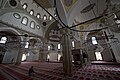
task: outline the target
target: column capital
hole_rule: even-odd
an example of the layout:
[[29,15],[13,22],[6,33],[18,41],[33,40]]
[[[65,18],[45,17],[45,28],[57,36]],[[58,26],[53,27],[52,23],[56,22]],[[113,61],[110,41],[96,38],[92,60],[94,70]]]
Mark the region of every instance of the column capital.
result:
[[62,35],[69,34],[70,30],[68,28],[64,28],[60,30],[60,31]]

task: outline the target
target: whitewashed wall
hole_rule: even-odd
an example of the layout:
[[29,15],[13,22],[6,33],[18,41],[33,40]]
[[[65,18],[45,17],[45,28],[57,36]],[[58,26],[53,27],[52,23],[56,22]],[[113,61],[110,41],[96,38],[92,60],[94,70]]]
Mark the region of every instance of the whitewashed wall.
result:
[[[33,0],[20,0],[20,4],[23,5],[25,3],[27,3],[28,7],[27,8],[27,12],[30,12],[31,9],[35,10],[34,11],[34,16],[38,15],[36,14],[39,13],[40,13],[42,19],[44,15],[48,16],[46,17],[49,18],[49,14],[40,7],[35,3],[34,4]],[[54,13],[55,13],[53,8],[49,8],[48,10],[47,8],[48,12],[50,12],[54,17]]]
[[117,37],[118,41],[119,42],[111,42],[111,44],[110,44],[113,51],[116,59],[118,63],[119,61],[120,63],[120,41],[119,43],[120,39],[120,33],[114,33],[116,39]]
[[33,54],[33,52],[31,51],[27,52],[29,53],[29,56],[27,56],[27,61],[32,61],[39,60],[39,53]]
[[[40,25],[39,26],[41,25],[29,16],[22,13],[18,13],[21,17],[20,19],[16,19],[13,15],[15,13],[17,13],[16,11],[14,12],[6,13],[1,16],[0,15],[0,20],[3,21],[3,22],[15,27],[29,32],[40,36],[43,36],[42,28],[38,29],[37,30],[36,25]],[[28,22],[27,25],[23,25],[21,22],[23,17],[24,16],[28,18]],[[30,28],[30,22],[33,21],[35,22],[35,29]]]
[[16,62],[17,57],[19,50],[15,49],[8,49],[5,53],[2,63],[11,63],[12,61],[13,58],[13,62]]
[[58,57],[57,53],[58,54],[56,51],[51,51],[49,52],[50,58],[49,60],[52,61],[57,61]]

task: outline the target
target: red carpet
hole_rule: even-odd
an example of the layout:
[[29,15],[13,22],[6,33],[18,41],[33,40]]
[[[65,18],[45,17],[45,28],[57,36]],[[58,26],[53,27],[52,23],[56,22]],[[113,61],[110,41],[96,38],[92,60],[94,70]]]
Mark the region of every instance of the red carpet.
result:
[[7,80],[3,74],[1,72],[0,75],[0,80]]
[[[21,78],[21,80],[30,79],[32,80],[31,78],[33,78],[33,80],[115,80],[120,80],[120,66],[118,65],[90,65],[84,66],[84,68],[79,67],[81,66],[73,66],[73,75],[71,76],[65,76],[63,72],[62,65],[62,63],[56,63],[40,62],[23,62],[20,66],[10,65],[3,65],[3,67],[4,67],[8,70],[10,69],[13,75],[18,74],[15,76],[19,75],[19,78]],[[27,78],[28,76],[28,69],[32,66],[34,66],[34,69],[36,73],[31,77],[29,78]],[[22,78],[21,77],[23,77],[23,75],[26,77]]]
[[[13,77],[15,78],[13,79],[20,80],[31,80],[33,79],[29,77],[14,69],[15,68],[10,68],[10,65],[0,65],[0,69],[4,70],[5,72]],[[2,80],[1,78],[0,80]]]

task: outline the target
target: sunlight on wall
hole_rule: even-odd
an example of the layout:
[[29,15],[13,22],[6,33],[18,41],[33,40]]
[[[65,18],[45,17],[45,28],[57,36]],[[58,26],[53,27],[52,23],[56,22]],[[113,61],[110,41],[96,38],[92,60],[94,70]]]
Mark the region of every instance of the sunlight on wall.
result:
[[31,55],[29,54],[28,52],[27,56]]
[[48,46],[48,50],[52,49],[51,48],[51,46]]

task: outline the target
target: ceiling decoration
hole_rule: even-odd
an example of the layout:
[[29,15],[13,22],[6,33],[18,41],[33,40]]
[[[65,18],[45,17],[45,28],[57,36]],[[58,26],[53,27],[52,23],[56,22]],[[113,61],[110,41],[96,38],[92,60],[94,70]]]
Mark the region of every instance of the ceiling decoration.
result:
[[50,40],[52,42],[60,42],[60,39],[56,38],[51,38],[47,39]]
[[52,5],[49,0],[33,0],[35,3],[35,1],[42,5],[44,8],[51,8],[52,6]]
[[[83,24],[76,26],[77,31],[78,30],[82,30],[80,31],[84,30],[82,31],[87,30],[88,27],[93,23],[101,23],[101,19],[102,19],[104,18],[100,18],[98,19],[92,20]],[[83,37],[84,32],[83,34],[83,32],[79,32],[80,37],[82,40]],[[80,22],[75,19],[75,21],[74,19],[75,24],[79,24]],[[98,31],[94,31],[92,32],[96,32]]]
[[60,39],[62,35],[59,33],[61,32],[55,29],[52,29],[50,33],[49,32],[48,40],[50,40],[52,42],[60,42]]
[[72,5],[73,1],[74,0],[64,0],[64,4],[68,7]]
[[64,6],[66,10],[67,13],[78,0],[63,0]]
[[102,38],[103,32],[104,31],[94,31],[92,32],[91,32],[87,35],[96,36],[94,35],[101,36]]
[[85,7],[81,12],[82,13],[86,13],[93,9],[95,5],[95,3],[94,3],[92,4],[91,4]]
[[[104,18],[103,17],[99,17],[99,18],[92,19],[84,22],[76,21],[78,20],[74,19],[75,24],[79,24],[81,25],[74,26],[77,27],[82,27],[86,25],[89,25],[95,22],[98,23],[104,23],[102,22]],[[78,28],[81,30],[86,29],[84,28]],[[81,23],[82,24],[80,24],[80,23]],[[87,27],[86,26],[86,28],[87,28]]]
[[[76,32],[91,32],[91,31],[98,31],[106,28],[94,29],[94,30],[86,30],[86,31],[81,31],[81,30],[72,29],[74,27],[78,26],[76,26],[95,20],[96,21],[98,19],[104,16],[99,16],[87,21],[71,26],[70,27],[66,26],[66,24],[63,23],[58,15],[58,20],[55,19],[55,18],[53,18],[54,20],[60,24],[60,25],[62,25],[62,26],[64,25],[65,27],[73,31],[76,31]],[[75,4],[79,0],[62,0],[63,4],[64,4],[64,7],[66,10],[67,13]],[[95,3],[92,3],[92,4],[90,3],[91,4],[84,8],[83,10],[81,10],[82,13],[85,13],[93,9],[95,5]],[[38,1],[38,0],[34,0],[42,9],[44,9],[48,14],[51,15],[47,10],[45,9],[46,7],[45,8],[43,4],[47,4],[45,2],[42,2],[44,0]],[[50,3],[50,1],[49,0],[47,0],[47,3]],[[48,36],[48,35],[45,35],[45,36]],[[58,20],[60,20],[60,22]],[[49,32],[51,31],[49,30]],[[56,1],[56,0],[53,0]],[[42,2],[42,3],[41,2]],[[41,5],[42,5],[42,6]],[[57,12],[57,11],[56,11]],[[63,28],[64,28],[64,27]],[[60,30],[60,29],[59,29]]]

